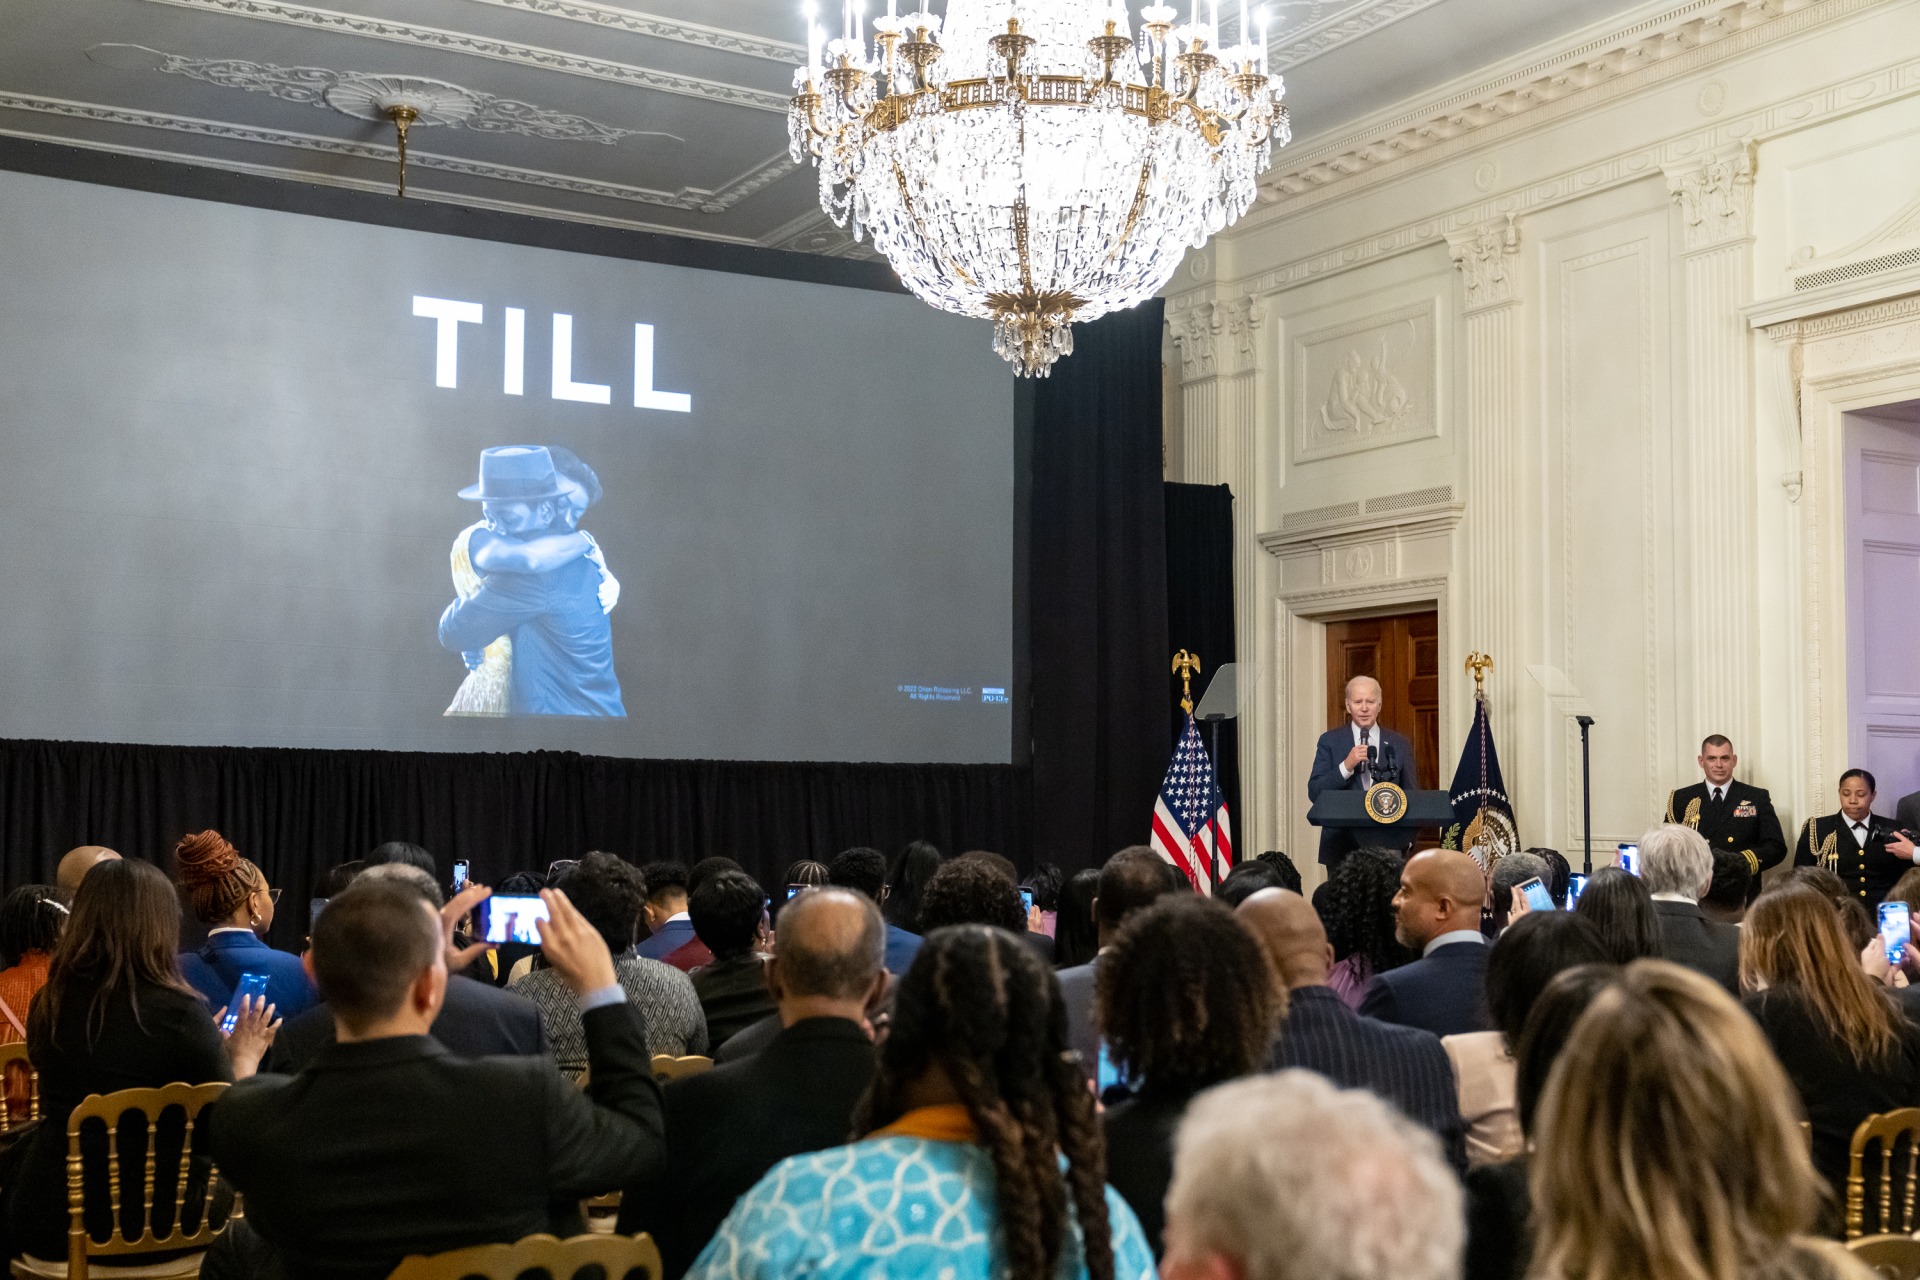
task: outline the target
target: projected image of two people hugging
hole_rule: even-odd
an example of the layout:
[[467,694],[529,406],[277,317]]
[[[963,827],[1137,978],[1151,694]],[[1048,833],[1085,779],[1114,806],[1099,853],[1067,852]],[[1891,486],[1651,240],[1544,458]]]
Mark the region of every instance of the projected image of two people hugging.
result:
[[469,671],[445,714],[449,716],[555,715],[625,717],[612,654],[610,615],[620,590],[595,539],[578,524],[602,493],[596,472],[568,449],[516,444],[481,451],[478,483],[458,491],[460,498],[480,503],[482,519],[458,533],[450,553],[455,598],[439,620],[441,646],[461,655]]

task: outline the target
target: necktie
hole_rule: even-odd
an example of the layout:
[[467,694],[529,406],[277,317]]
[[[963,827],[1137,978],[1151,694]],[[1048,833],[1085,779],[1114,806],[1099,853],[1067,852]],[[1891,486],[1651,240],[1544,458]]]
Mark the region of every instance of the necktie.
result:
[[1724,793],[1723,789],[1718,787],[1712,788],[1712,802],[1716,805],[1723,803]]

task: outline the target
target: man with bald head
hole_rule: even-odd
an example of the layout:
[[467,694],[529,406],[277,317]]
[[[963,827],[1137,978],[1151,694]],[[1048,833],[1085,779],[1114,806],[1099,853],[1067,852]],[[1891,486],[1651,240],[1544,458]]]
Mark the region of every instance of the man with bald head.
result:
[[1291,992],[1286,1013],[1268,1065],[1272,1071],[1300,1068],[1313,1071],[1346,1088],[1364,1088],[1395,1104],[1401,1111],[1436,1134],[1457,1173],[1466,1171],[1465,1123],[1459,1110],[1457,1088],[1450,1060],[1436,1035],[1415,1028],[1390,1025],[1356,1015],[1326,984],[1334,962],[1333,950],[1318,914],[1301,894],[1281,889],[1265,889],[1250,896],[1237,908],[1236,915],[1260,944],[1277,983]]
[[1394,898],[1397,939],[1420,957],[1412,963],[1377,975],[1362,1002],[1359,1013],[1385,1022],[1421,1028],[1441,1037],[1492,1029],[1485,998],[1487,946],[1479,926],[1488,886],[1477,862],[1464,852],[1431,849],[1410,859],[1403,870],[1400,887]]
[[846,1143],[853,1109],[872,1077],[876,1057],[865,1022],[886,991],[884,923],[872,898],[846,888],[828,887],[801,894],[783,907],[767,979],[784,1029],[758,1053],[667,1084],[663,1096],[668,1151],[654,1183],[626,1191],[618,1223],[620,1234],[650,1231],[661,1250],[667,1280],[683,1275],[712,1237],[737,1199],[782,1159]]
[[56,874],[57,887],[70,898],[78,889],[87,872],[100,862],[122,860],[119,853],[103,846],[84,845],[69,850],[59,861]]
[[[1344,695],[1347,722],[1320,735],[1308,784],[1309,801],[1317,801],[1324,791],[1346,789],[1364,791],[1378,781],[1395,781],[1404,787],[1413,785],[1416,774],[1415,754],[1410,739],[1379,724],[1385,696],[1379,683],[1371,676],[1357,675],[1348,681]],[[1322,828],[1319,859],[1330,871],[1356,846],[1356,837],[1351,830]]]

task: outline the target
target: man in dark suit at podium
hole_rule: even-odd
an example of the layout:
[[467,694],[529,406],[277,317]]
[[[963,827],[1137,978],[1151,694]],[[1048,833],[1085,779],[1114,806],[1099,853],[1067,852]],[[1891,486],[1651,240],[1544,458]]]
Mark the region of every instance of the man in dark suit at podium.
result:
[[[1383,698],[1381,686],[1370,676],[1356,676],[1347,683],[1344,700],[1349,722],[1320,735],[1308,786],[1309,801],[1317,801],[1323,791],[1345,789],[1364,791],[1378,781],[1394,781],[1405,787],[1413,786],[1417,775],[1413,746],[1407,738],[1378,724]],[[1321,830],[1319,860],[1331,870],[1358,844],[1352,831],[1325,827]]]

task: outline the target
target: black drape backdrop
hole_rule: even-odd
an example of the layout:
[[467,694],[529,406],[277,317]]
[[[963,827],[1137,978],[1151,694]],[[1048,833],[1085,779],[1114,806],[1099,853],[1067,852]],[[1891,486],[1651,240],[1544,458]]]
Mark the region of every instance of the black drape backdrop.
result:
[[[1219,667],[1236,661],[1233,561],[1233,496],[1227,485],[1210,486],[1172,483],[1165,484],[1168,638],[1169,653],[1185,649],[1202,659],[1203,671],[1192,687],[1195,705]],[[1236,834],[1239,829],[1239,760],[1236,719],[1219,724],[1216,769]],[[1180,680],[1169,672],[1168,692],[1171,729],[1168,750],[1184,729],[1185,715],[1180,708]],[[1214,749],[1211,729],[1203,723],[1199,730],[1211,753]],[[1236,845],[1237,856],[1251,856]]]
[[1148,839],[1154,797],[1168,761],[1163,700],[1168,662],[1160,357],[1163,305],[1155,299],[1075,329],[1076,350],[1035,387],[1031,444],[1030,609],[1033,666],[1031,731],[1034,797],[1034,855],[1070,870],[1097,865],[1116,849]]
[[1023,856],[1028,822],[1027,776],[1019,767],[986,765],[882,765],[620,760],[560,753],[460,754],[172,747],[0,740],[0,847],[6,851],[5,884],[51,880],[56,858],[74,844],[99,843],[170,866],[171,845],[184,832],[217,827],[286,891],[271,939],[296,950],[306,927],[305,897],[318,874],[391,838],[416,841],[436,853],[445,880],[454,859],[465,858],[482,881],[600,847],[630,858],[731,856],[769,885],[779,884],[788,862],[867,843],[889,851],[922,836],[949,850],[988,848]]

